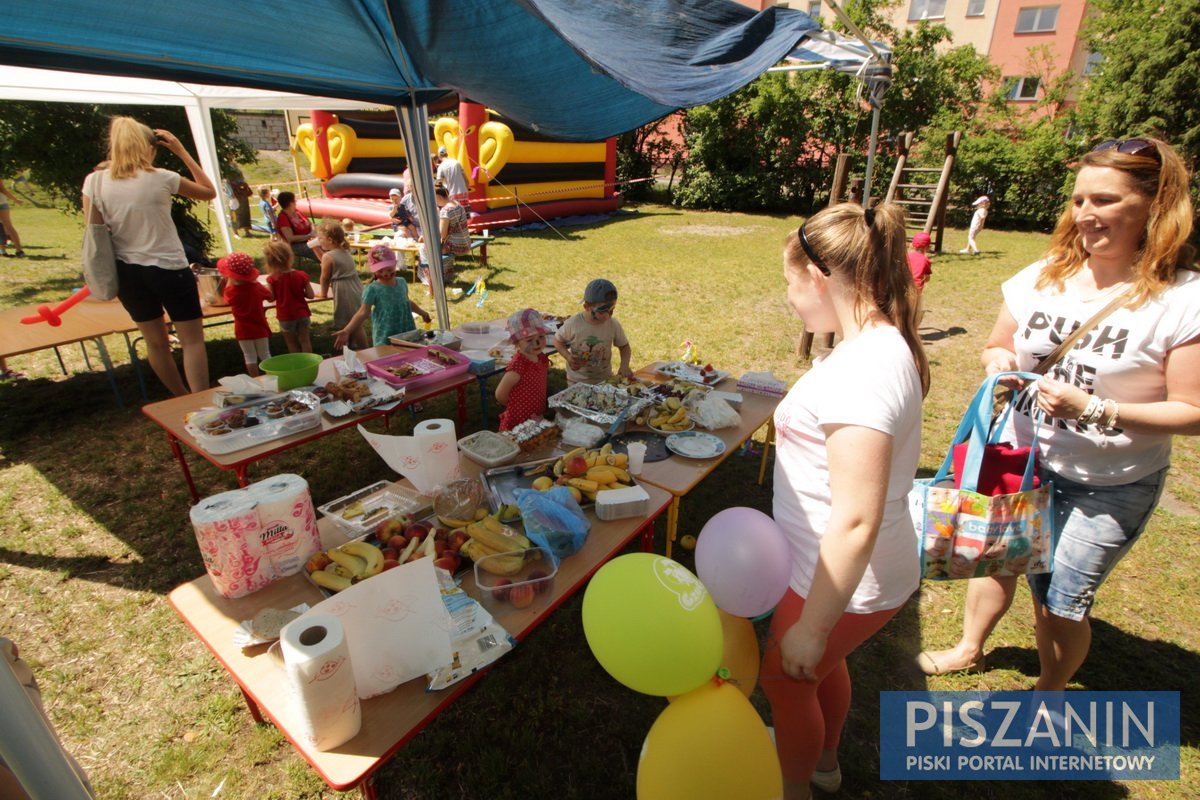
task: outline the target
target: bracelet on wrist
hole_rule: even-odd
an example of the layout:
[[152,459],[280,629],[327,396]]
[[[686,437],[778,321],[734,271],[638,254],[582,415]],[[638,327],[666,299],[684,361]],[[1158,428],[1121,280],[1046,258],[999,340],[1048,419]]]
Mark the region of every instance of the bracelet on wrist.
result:
[[1095,423],[1103,412],[1104,408],[1103,403],[1099,398],[1094,395],[1090,397],[1088,402],[1084,409],[1077,418],[1078,423],[1086,425]]

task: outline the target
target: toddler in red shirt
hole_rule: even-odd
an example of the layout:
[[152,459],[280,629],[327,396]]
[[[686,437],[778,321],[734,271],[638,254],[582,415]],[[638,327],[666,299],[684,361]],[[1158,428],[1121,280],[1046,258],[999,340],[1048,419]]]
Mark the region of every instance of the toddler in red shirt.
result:
[[253,377],[261,375],[257,363],[270,357],[269,346],[270,329],[268,325],[263,300],[273,300],[273,293],[268,287],[258,283],[259,273],[251,256],[243,252],[234,252],[218,261],[218,272],[229,279],[223,293],[224,299],[232,310],[235,337],[243,353],[247,374]]
[[306,272],[293,269],[293,254],[290,247],[280,241],[271,241],[264,248],[264,255],[269,273],[267,282],[275,298],[277,319],[289,352],[313,352],[310,332],[311,312],[306,300],[314,298],[314,290]]
[[547,407],[547,380],[550,360],[544,352],[550,332],[539,313],[530,307],[514,313],[507,322],[510,339],[517,348],[496,390],[495,396],[498,402],[507,406],[500,418],[500,431],[510,430],[522,422],[533,419],[541,419]]

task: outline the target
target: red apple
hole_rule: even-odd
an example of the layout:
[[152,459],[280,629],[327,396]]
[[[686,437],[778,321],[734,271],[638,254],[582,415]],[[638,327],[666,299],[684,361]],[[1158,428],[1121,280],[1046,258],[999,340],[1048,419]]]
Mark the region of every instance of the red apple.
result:
[[391,517],[381,522],[376,528],[376,536],[379,541],[384,542],[388,541],[391,537],[402,532],[406,521],[396,517]]
[[394,568],[400,566],[400,562],[393,558],[384,560],[382,570],[386,571]]
[[435,540],[434,547],[435,545],[435,557],[440,557],[446,552],[448,548],[446,542],[442,540]]
[[404,530],[404,534],[410,539],[415,538],[419,541],[423,541],[425,537],[429,532],[431,527],[428,523],[417,521],[408,524]]
[[518,585],[513,586],[509,593],[509,602],[516,608],[520,609],[525,608],[532,604],[536,593],[533,586],[527,583],[523,583]]
[[461,562],[458,556],[451,553],[438,558],[433,562],[434,566],[441,568],[452,574],[456,572],[460,566]]
[[402,534],[396,534],[389,538],[386,543],[387,547],[395,550],[399,553],[404,551],[409,542],[408,537]]
[[309,558],[306,565],[306,570],[310,573],[324,569],[332,561],[325,552],[318,552]]
[[549,575],[545,570],[538,569],[530,572],[526,579],[531,583],[537,594],[541,594],[547,591],[550,587]]
[[465,542],[470,538],[464,529],[456,529],[449,534],[447,542],[448,548],[453,552],[458,553]]
[[575,456],[564,465],[564,472],[573,477],[579,477],[585,475],[588,470],[588,465],[586,459],[581,456]]
[[504,587],[510,586],[513,582],[507,578],[498,578],[493,586],[493,593],[496,600],[503,601],[508,601],[510,590]]
[[384,560],[397,560],[400,551],[390,547],[381,548]]
[[449,529],[439,526],[434,526],[431,531],[432,534],[435,540],[440,541],[446,541],[449,536]]

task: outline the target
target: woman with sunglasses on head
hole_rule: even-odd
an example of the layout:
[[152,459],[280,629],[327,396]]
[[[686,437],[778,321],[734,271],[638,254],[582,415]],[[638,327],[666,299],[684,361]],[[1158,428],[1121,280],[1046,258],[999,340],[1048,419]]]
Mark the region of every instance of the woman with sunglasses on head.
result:
[[[1039,437],[1041,467],[1053,484],[1056,551],[1052,573],[1027,576],[1033,598],[1040,669],[1036,690],[1063,690],[1085,660],[1092,640],[1088,618],[1098,587],[1141,534],[1160,497],[1169,461],[1172,435],[1200,433],[1200,274],[1194,271],[1195,251],[1188,243],[1194,221],[1187,169],[1175,151],[1161,139],[1105,140],[1081,158],[1072,196],[1053,233],[1048,256],[1009,279],[1002,287],[1004,303],[981,357],[987,373],[1034,368],[1063,339],[1119,297],[1122,301],[1087,333],[1015,406],[1009,424],[1028,442],[1035,407],[1046,415]],[[983,669],[985,640],[1012,603],[1017,579],[975,578],[968,585],[962,638],[952,649],[920,653],[918,663],[927,675]]]
[[918,294],[907,265],[904,211],[891,203],[867,211],[848,202],[819,212],[788,238],[783,255],[788,304],[809,331],[836,333],[841,342],[796,382],[775,412],[777,451],[773,516],[787,535],[792,556],[792,575],[788,591],[775,610],[759,678],[772,708],[786,800],[810,798],[810,784],[834,792],[842,783],[836,748],[850,707],[851,689],[845,658],[889,621],[917,588],[920,574],[907,498],[919,460],[923,397],[929,386],[929,367],[917,332]]

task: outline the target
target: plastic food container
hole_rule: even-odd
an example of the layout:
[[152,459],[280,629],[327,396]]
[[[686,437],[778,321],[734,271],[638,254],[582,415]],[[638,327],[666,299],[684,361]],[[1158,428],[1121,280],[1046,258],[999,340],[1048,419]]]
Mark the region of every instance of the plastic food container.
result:
[[[369,373],[392,385],[412,388],[441,381],[466,372],[470,365],[470,359],[455,351],[439,345],[431,345],[368,362],[365,367]],[[395,374],[390,369],[405,369],[411,373],[406,376]]]
[[[401,514],[416,516],[432,507],[430,498],[413,490],[383,481],[379,481],[318,507],[319,511],[354,539],[374,532],[380,522]],[[363,515],[355,514],[354,504],[362,504]],[[352,516],[347,517],[347,509]]]
[[640,486],[633,486],[632,488],[608,490],[597,493],[594,511],[598,518],[605,521],[634,517],[645,516],[648,510],[649,502],[649,494]]
[[491,559],[508,558],[507,554],[485,556],[474,564],[475,582],[484,605],[492,614],[532,608],[536,609],[546,606],[551,595],[558,565],[552,553],[544,548],[531,548],[525,551],[524,563],[521,569],[510,575],[498,575],[486,570],[486,564]]
[[483,430],[458,440],[458,448],[472,460],[486,467],[497,467],[510,461],[520,453],[520,447],[509,438],[488,430]]
[[496,359],[485,351],[479,350],[463,350],[462,354],[470,359],[469,372],[476,375],[483,374],[488,374],[494,371],[496,367]]
[[194,413],[185,423],[185,428],[206,452],[216,455],[230,453],[319,426],[321,421],[318,397],[310,392],[292,391],[235,407]]

